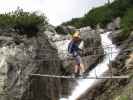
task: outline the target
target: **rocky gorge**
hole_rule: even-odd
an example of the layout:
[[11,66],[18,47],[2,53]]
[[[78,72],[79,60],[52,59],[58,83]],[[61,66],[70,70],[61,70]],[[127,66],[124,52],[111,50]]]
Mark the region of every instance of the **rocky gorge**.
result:
[[126,40],[121,42],[118,40],[121,36],[121,31],[118,23],[120,19],[118,18],[116,22],[116,20],[110,24],[109,24],[107,29],[102,29],[98,26],[97,29],[93,29],[89,26],[78,29],[69,26],[63,26],[61,32],[65,32],[65,35],[59,33],[56,28],[50,25],[46,27],[48,28],[43,32],[38,34],[37,36],[29,37],[26,35],[20,35],[13,31],[6,32],[1,30],[0,37],[0,69],[0,100],[58,100],[62,97],[65,97],[71,94],[73,87],[77,84],[75,79],[63,79],[43,77],[35,76],[30,75],[33,74],[38,74],[61,75],[72,75],[73,71],[73,64],[74,62],[69,55],[67,51],[67,46],[71,39],[71,35],[66,33],[72,32],[76,30],[80,30],[82,40],[84,41],[84,49],[82,58],[85,65],[86,73],[89,73],[93,69],[94,69],[97,64],[103,61],[104,55],[103,46],[102,48],[100,34],[103,34],[104,32],[111,31],[110,37],[117,46],[121,49],[115,61],[110,62],[109,65],[113,67],[113,75],[128,75],[131,77],[128,79],[114,79],[106,80],[99,84],[95,86],[80,97],[79,100],[121,100],[121,98],[129,98],[129,100],[132,100],[133,86],[132,87],[133,57],[132,51],[133,43],[133,33]]
[[[53,1],[49,3],[45,0],[39,1],[34,2],[36,7],[30,7],[33,5],[29,2],[33,1],[35,0],[25,1],[26,5],[30,4],[27,8],[32,10],[30,12],[24,8],[17,7],[16,10],[11,11],[10,6],[6,6],[9,4],[12,5],[13,3],[13,9],[17,3],[23,7],[24,5],[19,1],[12,1],[11,0],[12,4],[7,0],[4,8],[3,2],[5,1],[1,1],[2,11],[6,7],[10,8],[8,13],[6,8],[5,12],[0,11],[0,100],[133,100],[133,12],[133,0],[102,0],[106,2],[103,6],[96,7],[95,3],[100,1],[96,1],[92,0],[91,3],[85,4],[93,8],[91,9],[86,8],[84,16],[79,17],[76,15],[82,11],[76,8],[77,12],[74,12],[75,8],[75,5],[81,7],[78,3],[80,1],[76,1],[73,6],[71,1],[67,0]],[[80,52],[81,57],[85,66],[85,70],[84,74],[77,77],[75,77],[74,72],[74,67],[75,61],[71,54],[68,53],[68,45],[72,39],[73,33],[79,30],[81,39],[79,42],[79,46],[82,50]],[[74,14],[77,18],[73,18],[69,21],[63,22],[58,26],[53,26],[47,17],[48,14],[50,14],[49,19],[56,17],[56,19],[51,19],[55,22],[60,21]],[[67,13],[67,15],[61,17],[56,9],[61,10],[63,14]],[[68,6],[72,4],[72,9]],[[38,11],[34,11],[37,6]],[[81,0],[81,5],[84,1]],[[83,4],[83,9],[86,6]],[[48,8],[51,10],[47,12]],[[61,4],[65,1],[64,5]],[[43,9],[44,6],[47,9]],[[63,9],[67,7],[65,11]],[[46,3],[47,5],[42,5]],[[70,10],[70,12],[66,12]]]
[[[0,48],[1,56],[0,64],[1,72],[0,70],[1,80],[1,94],[3,95],[0,95],[1,100],[44,100],[44,98],[47,100],[59,100],[60,96],[63,95],[65,96],[69,94],[72,89],[72,86],[76,84],[74,81],[61,79],[45,78],[36,76],[32,76],[29,74],[40,74],[61,75],[68,75],[72,74],[73,69],[72,65],[73,61],[69,58],[69,54],[67,52],[67,43],[70,41],[71,37],[70,35],[58,35],[54,28],[54,27],[49,26],[45,32],[44,33],[40,33],[35,37],[29,37],[25,35],[20,35],[13,31],[6,32],[2,31],[0,39],[1,43],[1,50]],[[100,43],[101,40],[98,33],[94,30],[90,29],[90,27],[88,27],[80,29],[81,33],[81,36],[85,42],[85,48],[91,47],[92,45],[96,47],[101,48],[96,50],[95,49],[95,53],[103,53]],[[92,56],[84,57],[83,58],[87,66],[86,69],[90,70],[88,66],[91,65],[95,64],[95,62],[102,56],[96,56],[92,58],[93,54]],[[89,49],[91,50],[84,53],[88,55],[94,51],[94,49]],[[90,32],[90,36],[86,37],[86,36]],[[88,60],[92,60],[89,63]],[[92,44],[91,43],[91,42],[96,42]],[[100,38],[95,38],[98,37]]]

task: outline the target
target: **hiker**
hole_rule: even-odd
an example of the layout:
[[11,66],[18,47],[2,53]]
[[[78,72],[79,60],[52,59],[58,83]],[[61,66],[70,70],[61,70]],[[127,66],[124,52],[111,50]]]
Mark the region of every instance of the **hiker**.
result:
[[80,56],[80,53],[78,53],[82,50],[79,48],[79,44],[80,40],[81,40],[79,31],[77,31],[73,34],[72,39],[68,46],[68,51],[71,55],[72,54],[73,57],[75,61],[74,71],[75,75],[82,75],[84,71],[84,65]]

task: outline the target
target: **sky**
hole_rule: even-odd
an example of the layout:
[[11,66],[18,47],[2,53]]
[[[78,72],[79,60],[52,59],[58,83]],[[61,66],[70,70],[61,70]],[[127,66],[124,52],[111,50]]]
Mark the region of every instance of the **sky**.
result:
[[32,12],[34,11],[38,11],[45,14],[47,16],[49,23],[55,26],[61,24],[61,23],[69,20],[76,17],[80,17],[84,15],[86,13],[91,9],[93,8],[104,4],[107,3],[108,0],[0,0],[0,13],[9,12],[17,9],[18,6],[23,9],[25,10],[23,11],[28,11]]

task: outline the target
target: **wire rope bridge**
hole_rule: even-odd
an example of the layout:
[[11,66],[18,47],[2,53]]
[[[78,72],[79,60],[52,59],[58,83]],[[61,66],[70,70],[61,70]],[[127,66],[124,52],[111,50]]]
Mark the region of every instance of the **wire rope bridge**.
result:
[[[94,73],[96,75],[91,76],[91,74],[90,76],[88,71],[88,73],[81,76],[76,77],[73,75],[64,75],[66,74],[62,75],[57,75],[43,74],[28,74],[31,76],[50,78],[55,78],[70,79],[76,79],[74,78],[81,79],[125,79],[130,77],[127,75],[116,75],[118,76],[114,75],[113,74],[112,66],[108,66],[110,67],[108,71],[106,72],[110,72],[108,76],[108,73],[107,76],[104,72],[102,75],[97,75],[97,72],[95,68],[93,69],[95,70]],[[117,51],[113,51],[114,47],[111,46],[113,45],[107,45],[107,47],[103,49],[109,49],[108,50],[108,52],[105,52],[101,54],[97,54],[95,51],[93,54],[86,55],[89,56],[95,56],[100,55],[104,57],[104,56],[108,56],[109,58],[109,63],[111,60],[111,58],[114,53],[118,53],[117,54],[119,53]],[[133,50],[131,49],[126,49],[126,50],[122,52],[129,52]],[[94,50],[99,49],[101,48],[96,48],[92,47],[94,48],[88,48],[91,49],[96,49]],[[64,55],[65,53],[66,55],[66,51],[63,51],[61,52],[65,52]],[[99,63],[102,63],[100,60]],[[43,61],[45,59],[44,57]],[[56,56],[58,55],[57,53]],[[107,50],[103,50],[105,51]],[[62,54],[63,55],[63,53]]]

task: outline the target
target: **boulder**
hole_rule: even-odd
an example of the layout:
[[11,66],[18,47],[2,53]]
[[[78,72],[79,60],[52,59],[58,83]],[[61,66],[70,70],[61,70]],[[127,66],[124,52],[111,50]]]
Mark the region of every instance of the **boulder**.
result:
[[117,44],[121,43],[120,42],[119,38],[120,40],[122,33],[121,35],[122,31],[123,30],[115,30],[117,31],[113,31],[109,36],[111,38],[113,42],[113,43]]

